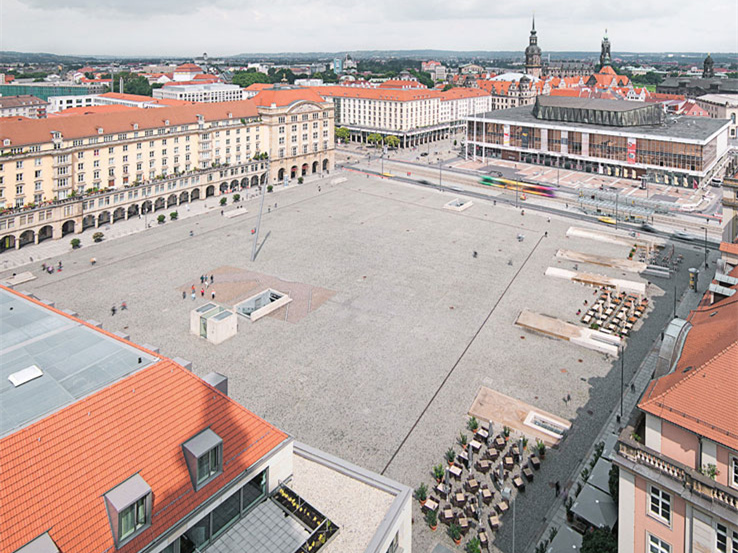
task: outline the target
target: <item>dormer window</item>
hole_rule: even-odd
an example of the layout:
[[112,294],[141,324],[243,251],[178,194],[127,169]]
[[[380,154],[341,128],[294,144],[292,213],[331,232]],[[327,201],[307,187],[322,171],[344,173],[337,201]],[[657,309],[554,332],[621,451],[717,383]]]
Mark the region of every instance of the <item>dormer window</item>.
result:
[[139,474],[136,474],[104,495],[107,512],[116,547],[120,547],[148,527],[151,523],[152,501],[151,488]]
[[194,489],[198,491],[216,477],[222,472],[222,439],[209,428],[204,430],[183,444],[183,451]]

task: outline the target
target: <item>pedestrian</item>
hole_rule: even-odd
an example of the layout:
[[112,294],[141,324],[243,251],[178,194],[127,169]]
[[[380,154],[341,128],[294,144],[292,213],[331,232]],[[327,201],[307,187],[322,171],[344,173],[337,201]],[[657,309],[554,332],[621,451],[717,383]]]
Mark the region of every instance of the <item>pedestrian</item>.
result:
[[46,264],[44,263],[42,263],[42,271],[46,271]]
[[214,300],[215,298],[215,291],[213,291],[215,290],[211,291],[211,299]]
[[214,277],[211,273],[210,278],[211,285],[214,281]]
[[557,498],[560,494],[560,484],[558,480],[555,483],[555,494]]
[[115,315],[117,311],[115,306],[112,306],[111,309],[111,316],[113,316]]
[[196,298],[196,295],[194,289],[193,290],[191,294],[191,295],[193,302]]
[[191,292],[194,293],[195,291],[195,287],[194,283],[191,287]]
[[204,296],[205,291],[204,288],[201,288],[201,297],[205,297]]
[[321,192],[321,188],[322,187],[318,186],[318,192]]
[[567,403],[571,401],[571,397],[569,393],[567,393],[566,400],[567,398]]
[[123,301],[121,304],[120,310],[123,311],[123,310],[127,310],[127,305],[126,301]]
[[545,230],[544,237],[548,237],[548,232],[546,231]]
[[548,224],[549,223],[551,222],[551,218],[549,216],[547,219]]
[[201,285],[204,281],[204,275],[202,275],[201,274],[200,279]]
[[185,300],[186,298],[186,293],[184,290],[182,293],[182,299]]
[[221,210],[221,216],[225,215],[224,214],[224,210]]
[[478,257],[478,253],[477,251],[473,251],[473,258],[477,258]]

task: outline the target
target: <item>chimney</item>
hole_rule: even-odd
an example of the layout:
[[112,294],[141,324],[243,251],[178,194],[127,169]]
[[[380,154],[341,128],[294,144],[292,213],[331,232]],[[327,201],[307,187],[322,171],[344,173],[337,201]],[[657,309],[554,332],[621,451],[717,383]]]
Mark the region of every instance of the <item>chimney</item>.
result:
[[203,377],[204,381],[212,386],[225,395],[228,396],[228,378],[220,373],[215,372],[211,372]]

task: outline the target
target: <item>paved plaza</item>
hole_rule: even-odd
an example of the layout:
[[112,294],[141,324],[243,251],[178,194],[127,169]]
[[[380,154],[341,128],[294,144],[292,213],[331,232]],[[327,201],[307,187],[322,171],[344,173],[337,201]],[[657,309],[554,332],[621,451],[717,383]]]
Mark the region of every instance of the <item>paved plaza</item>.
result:
[[[554,501],[553,481],[566,482],[618,402],[620,362],[567,342],[550,339],[513,325],[523,308],[579,324],[576,311],[593,298],[593,289],[543,275],[547,267],[572,268],[574,263],[555,257],[560,248],[612,257],[627,258],[627,247],[566,236],[571,220],[531,213],[475,200],[473,206],[459,214],[442,208],[454,195],[346,172],[347,182],[332,185],[328,179],[267,196],[261,232],[264,243],[255,262],[249,261],[258,206],[255,199],[245,203],[249,213],[229,220],[216,210],[52,258],[65,264],[63,273],[41,274],[40,261],[12,271],[31,270],[39,278],[19,288],[102,323],[106,330],[127,332],[135,342],[159,346],[163,355],[191,360],[198,375],[218,370],[229,378],[229,394],[248,408],[301,441],[413,487],[432,480],[430,471],[465,426],[466,415],[481,385],[573,422],[572,430],[558,449],[550,452],[536,478],[517,503],[518,550],[522,550]],[[208,302],[210,289],[218,292],[222,270],[241,270],[327,291],[322,304],[294,322],[270,316],[253,323],[240,317],[238,335],[217,346],[189,333],[189,310]],[[672,315],[674,293],[684,293],[688,269],[704,257],[698,246],[677,249],[687,257],[676,279],[655,281],[647,287],[652,303],[645,321],[628,340],[625,355],[626,383]],[[430,533],[415,502],[414,550],[425,553],[440,543],[457,551],[442,531]],[[511,532],[507,514],[496,540],[502,550],[509,551]],[[610,267],[586,266],[587,270],[620,279],[625,274]],[[199,296],[200,275],[215,275],[205,299]],[[127,301],[128,309],[111,316],[111,306]],[[181,296],[193,284],[199,289],[195,300]],[[629,273],[624,278],[646,282],[638,275]],[[93,248],[97,265],[88,263]]]

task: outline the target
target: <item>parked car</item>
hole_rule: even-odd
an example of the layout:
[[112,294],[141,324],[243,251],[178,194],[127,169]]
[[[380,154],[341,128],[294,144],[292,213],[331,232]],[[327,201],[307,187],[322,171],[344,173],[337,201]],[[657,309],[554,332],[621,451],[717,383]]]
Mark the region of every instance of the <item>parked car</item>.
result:
[[599,216],[598,221],[605,223],[605,224],[614,225],[616,224],[616,220],[614,218],[610,217],[600,217]]
[[643,222],[640,227],[643,231],[652,233],[657,232],[657,229],[653,226],[651,224]]

